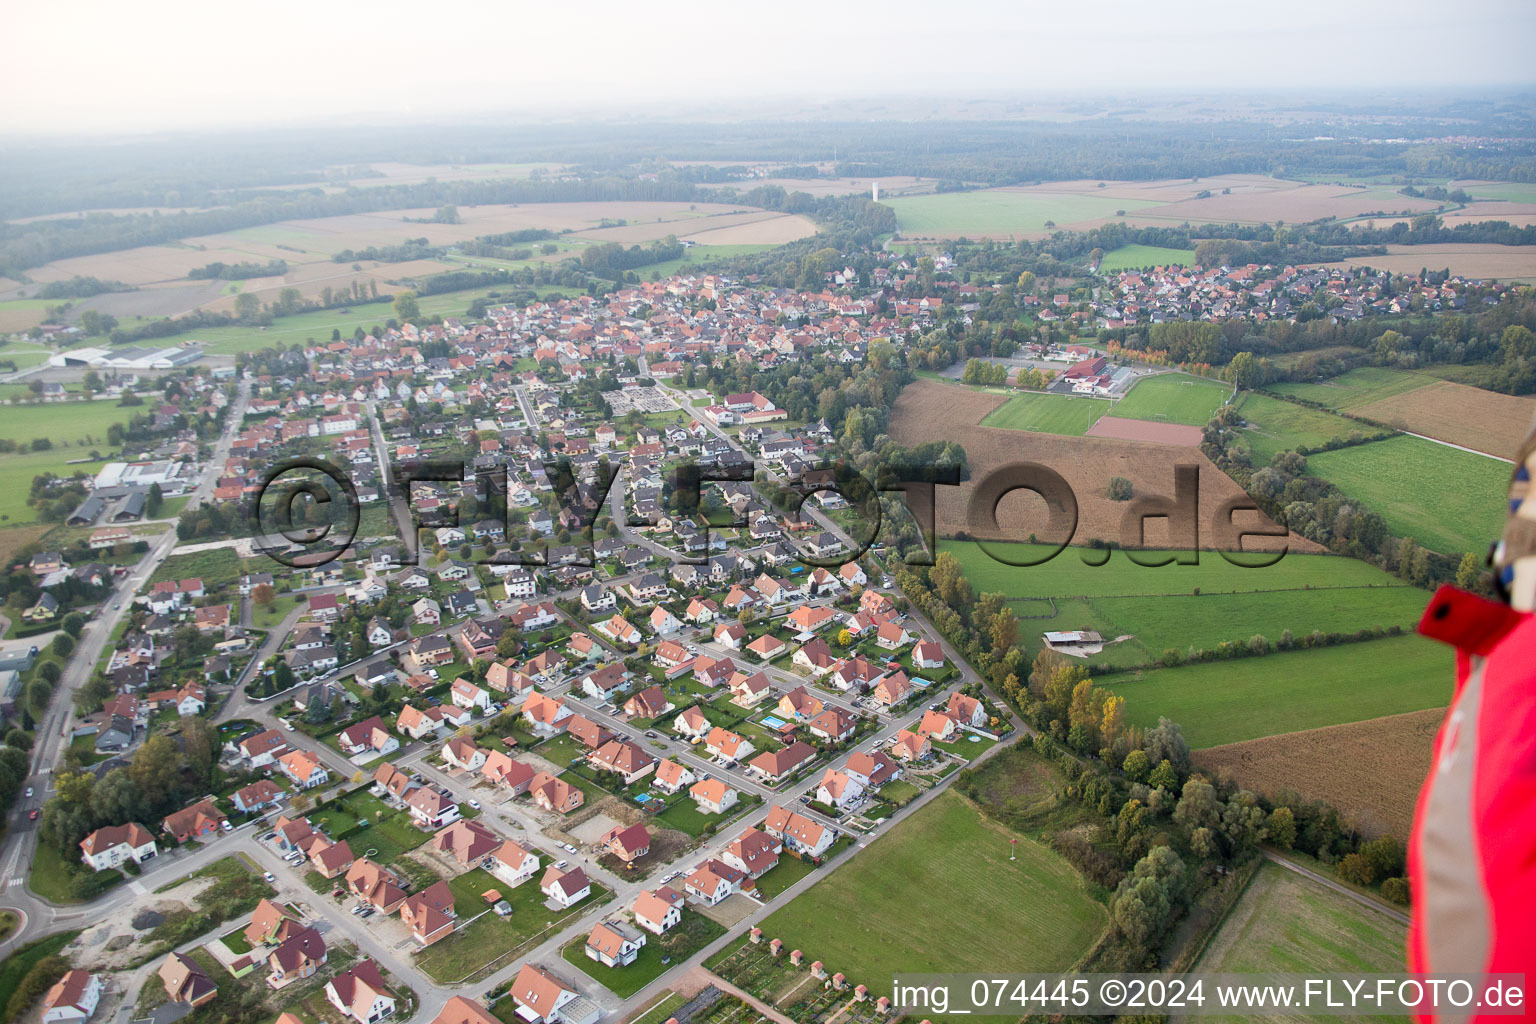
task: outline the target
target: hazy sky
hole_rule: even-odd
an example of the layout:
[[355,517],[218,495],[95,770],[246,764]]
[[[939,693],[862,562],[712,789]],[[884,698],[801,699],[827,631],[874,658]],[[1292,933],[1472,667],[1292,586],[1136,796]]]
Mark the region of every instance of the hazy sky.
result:
[[0,132],[111,132],[317,121],[338,114],[421,119],[488,112],[638,111],[666,117],[718,112],[721,104],[923,94],[1024,98],[1045,89],[1130,92],[1139,89],[1207,90],[1217,98],[1237,91],[1351,88],[1430,90],[1458,86],[1531,84],[1536,15],[1533,0],[1465,0],[1451,5],[1379,0],[1289,0],[1280,4],[1206,0],[1075,3],[993,0],[953,3],[712,2],[708,4],[541,0],[379,0],[368,2],[269,0],[245,5],[184,0],[76,0],[70,4],[12,1],[0,37]]

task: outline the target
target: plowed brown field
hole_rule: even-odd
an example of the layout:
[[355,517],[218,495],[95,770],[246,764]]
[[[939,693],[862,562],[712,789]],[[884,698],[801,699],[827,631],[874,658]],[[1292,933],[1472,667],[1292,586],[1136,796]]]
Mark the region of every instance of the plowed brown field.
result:
[[1420,388],[1352,409],[1353,413],[1397,427],[1503,458],[1512,458],[1526,435],[1536,414],[1536,399],[1501,394],[1450,381],[1440,381]]
[[[968,504],[975,489],[991,470],[1017,462],[1033,462],[1047,467],[1064,477],[1078,501],[1078,521],[1070,543],[1084,545],[1097,538],[1134,546],[1134,536],[1127,533],[1125,519],[1132,503],[1111,501],[1105,493],[1111,476],[1130,478],[1136,496],[1174,496],[1175,466],[1196,465],[1199,471],[1199,537],[1202,548],[1235,550],[1235,544],[1223,543],[1212,528],[1221,506],[1230,499],[1247,498],[1242,489],[1196,449],[1110,438],[1058,436],[979,426],[979,421],[1007,398],[933,380],[919,380],[905,389],[894,406],[890,426],[891,438],[909,446],[942,438],[958,442],[966,449],[971,475],[958,487],[938,487],[937,528],[942,535],[964,531],[987,539],[1026,540],[1032,532],[1043,542],[1061,542],[1061,535],[1048,531],[1043,501],[1023,492],[1003,499],[997,511],[1002,533],[990,535],[968,523]],[[1173,543],[1165,520],[1153,518],[1146,521],[1145,546],[1158,547]],[[1242,512],[1234,517],[1238,526],[1250,529],[1273,525],[1258,513]],[[1243,542],[1243,550],[1276,550],[1282,540],[1250,537]],[[1292,552],[1317,552],[1320,547],[1293,533],[1287,540]]]
[[1337,807],[1363,834],[1373,837],[1387,832],[1405,841],[1411,827],[1418,791],[1430,767],[1434,738],[1446,711],[1432,709],[1354,723],[1279,735],[1194,751],[1193,764],[1209,772],[1223,771],[1252,791],[1271,793],[1289,789],[1311,799],[1321,799]]

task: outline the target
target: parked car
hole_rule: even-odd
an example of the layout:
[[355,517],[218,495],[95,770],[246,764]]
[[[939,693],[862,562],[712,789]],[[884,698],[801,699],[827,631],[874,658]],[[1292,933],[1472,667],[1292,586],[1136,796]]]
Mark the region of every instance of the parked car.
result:
[[222,831],[229,832],[233,831],[234,827],[228,820],[225,820],[221,822]]
[[807,805],[811,803],[811,798],[808,796],[801,796],[799,799],[801,803]]
[[561,844],[563,849],[570,853],[576,853],[577,849],[572,845],[568,843]]
[[39,818],[40,810],[35,808],[29,812],[28,818],[32,821],[36,821]]
[[34,794],[34,787],[28,786],[25,790],[24,796],[27,798],[31,798]]
[[472,799],[468,801],[468,804],[472,809],[479,810],[481,806],[477,800]]
[[555,867],[558,869],[564,869],[570,861],[563,859],[556,862]]
[[365,919],[372,916],[375,912],[372,907],[365,907],[360,915],[360,918]]
[[356,916],[360,916],[365,907],[360,904],[353,907],[351,913]]
[[270,872],[265,872],[263,878],[269,883],[276,883],[276,877]]
[[658,734],[654,731],[647,730],[644,735],[648,738],[654,739],[658,738]]

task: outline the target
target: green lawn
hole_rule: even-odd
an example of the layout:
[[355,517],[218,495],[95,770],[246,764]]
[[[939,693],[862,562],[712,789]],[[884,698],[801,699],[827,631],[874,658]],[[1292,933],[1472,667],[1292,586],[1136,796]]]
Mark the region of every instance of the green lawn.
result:
[[570,909],[554,913],[543,906],[544,896],[534,880],[512,889],[482,871],[457,878],[449,883],[455,894],[455,909],[461,919],[468,919],[486,908],[478,893],[495,887],[514,908],[506,919],[488,912],[422,952],[416,958],[417,965],[437,982],[447,985],[455,984],[493,964],[504,966],[511,961],[511,955],[532,941],[548,937],[550,927],[587,911],[605,901],[611,893],[606,888],[593,883],[591,895]]
[[252,605],[252,623],[254,627],[262,629],[271,629],[276,627],[293,609],[306,600],[306,596],[302,594],[276,594],[270,605]]
[[[669,991],[666,996],[656,1003],[640,1017],[631,1024],[662,1024],[673,1015],[677,1009],[686,1004],[687,1000],[683,997],[674,992]],[[508,1005],[512,1005],[512,1001],[508,1000]]]
[[[955,793],[944,793],[763,922],[763,935],[804,951],[808,960],[822,959],[847,975],[851,984],[868,984],[872,996],[889,993],[890,978],[897,972],[979,972],[998,968],[998,950],[1008,950],[1011,971],[1064,971],[1080,957],[1106,926],[1106,916],[1071,866],[1044,846],[983,819]],[[921,931],[921,941],[914,941],[914,926]]]
[[1152,727],[1162,715],[1180,724],[1191,747],[1199,748],[1444,706],[1452,695],[1453,653],[1444,645],[1413,635],[1226,661],[1216,661],[1105,678],[1106,686],[1126,698],[1127,718],[1135,724]]
[[562,949],[561,955],[565,961],[621,998],[628,998],[673,966],[683,961],[726,932],[724,926],[689,908],[677,926],[660,936],[641,931],[646,938],[646,944],[638,953],[633,963],[620,967],[607,967],[587,957],[585,951],[586,935],[576,938]]
[[1422,546],[1451,556],[1470,551],[1481,555],[1502,533],[1506,508],[1505,500],[1511,468],[1507,463],[1414,437],[1400,436],[1373,443],[1308,456],[1307,474],[1328,480],[1346,494],[1382,515],[1393,534],[1412,537]]
[[1286,382],[1269,385],[1268,390],[1313,401],[1339,411],[1348,411],[1434,383],[1437,378],[1431,375],[1383,367],[1366,366],[1357,368],[1330,380],[1322,382]]
[[777,865],[761,876],[757,881],[757,893],[762,900],[773,899],[817,869],[810,861],[784,854]]
[[1031,431],[1070,436],[1082,436],[1103,415],[1111,409],[1111,403],[1105,400],[1085,397],[1051,394],[1022,393],[1015,395],[987,415],[981,422],[981,426]]
[[[1345,973],[1379,974],[1402,971],[1406,928],[1386,915],[1365,909],[1345,896],[1275,864],[1263,864],[1196,965],[1198,971],[1230,973],[1292,973],[1322,976]],[[1293,1018],[1249,1015],[1219,1020],[1281,1020]],[[1335,1019],[1309,1015],[1308,1020]]]
[[1169,265],[1188,266],[1194,262],[1195,255],[1194,250],[1132,244],[1118,247],[1104,255],[1098,269],[1101,274],[1116,273],[1123,270],[1137,270]]
[[1047,221],[1063,226],[1075,222],[1114,216],[1117,210],[1132,211],[1161,204],[1152,201],[1085,195],[1040,193],[995,189],[894,198],[881,201],[895,211],[899,227],[904,235],[998,237],[1049,231]]
[[124,875],[114,868],[103,872],[93,872],[87,866],[69,863],[50,845],[38,842],[27,878],[28,887],[39,896],[58,904],[77,904],[84,901],[74,894],[76,890],[73,885],[75,879],[89,876],[100,888],[91,898],[123,881]]
[[699,810],[695,801],[685,796],[671,805],[653,819],[658,825],[684,832],[693,837],[699,837],[709,824],[726,820],[734,815],[734,808],[721,815],[707,814]]
[[1231,393],[1231,387],[1221,382],[1180,374],[1160,374],[1141,379],[1124,397],[1114,404],[1112,413],[1115,417],[1204,426]]
[[1303,447],[1320,447],[1335,438],[1346,438],[1357,432],[1368,435],[1375,432],[1373,428],[1332,413],[1285,401],[1262,393],[1248,392],[1240,396],[1236,405],[1247,423],[1242,434],[1252,448],[1254,466],[1269,463],[1278,452]]

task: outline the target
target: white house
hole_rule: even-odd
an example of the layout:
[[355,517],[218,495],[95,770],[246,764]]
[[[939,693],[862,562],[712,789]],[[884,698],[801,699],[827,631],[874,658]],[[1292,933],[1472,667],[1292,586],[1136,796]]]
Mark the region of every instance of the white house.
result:
[[517,887],[527,881],[538,871],[540,864],[539,857],[515,842],[508,840],[491,854],[490,873],[513,888]]
[[129,859],[140,863],[156,855],[157,847],[152,834],[138,824],[132,822],[122,825],[103,827],[90,834],[80,843],[83,853],[83,860],[97,871],[116,868]]
[[43,1003],[43,1013],[41,1019],[44,1024],[85,1021],[93,1014],[99,1002],[103,986],[100,976],[81,969],[71,969],[48,991]]
[[362,1024],[376,1024],[393,1014],[396,1007],[395,997],[389,992],[378,968],[372,960],[365,959],[330,979],[325,986],[326,997],[344,1016],[352,1018]]
[[681,921],[681,906],[683,901],[680,894],[669,888],[664,888],[659,891],[642,891],[631,908],[636,924],[648,931],[660,935],[674,927]]
[[479,708],[482,713],[489,713],[491,704],[491,698],[488,691],[459,677],[454,681],[451,688],[451,702],[456,706],[468,709]]

